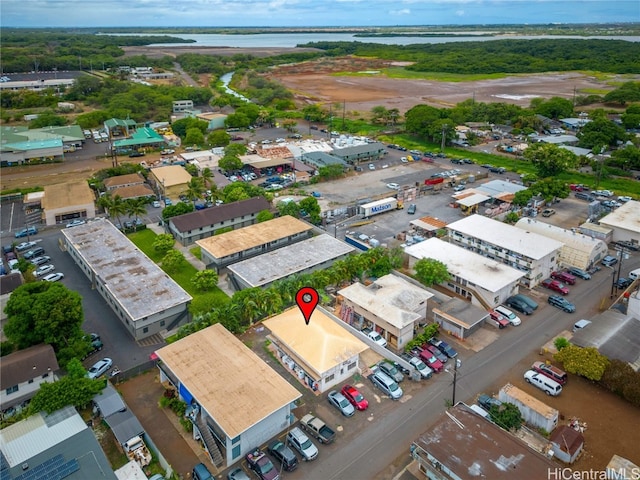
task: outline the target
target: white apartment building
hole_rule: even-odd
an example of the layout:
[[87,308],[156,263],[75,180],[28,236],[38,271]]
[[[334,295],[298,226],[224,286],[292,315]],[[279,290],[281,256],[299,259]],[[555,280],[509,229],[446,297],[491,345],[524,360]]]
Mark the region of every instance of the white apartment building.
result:
[[452,243],[494,260],[508,265],[525,273],[520,281],[525,287],[533,288],[545,279],[549,277],[551,273],[559,268],[560,251],[564,244],[562,242],[479,215],[473,215],[447,225],[449,241]]

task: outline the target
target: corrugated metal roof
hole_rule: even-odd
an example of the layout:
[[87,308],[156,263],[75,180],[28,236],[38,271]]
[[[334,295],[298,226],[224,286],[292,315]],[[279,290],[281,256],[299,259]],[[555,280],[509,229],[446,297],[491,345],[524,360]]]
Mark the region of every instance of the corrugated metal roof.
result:
[[271,207],[270,203],[263,197],[254,197],[248,199],[201,210],[171,218],[170,221],[178,231],[182,233],[199,228],[213,225],[236,218],[248,215],[256,214],[264,210],[269,210]]

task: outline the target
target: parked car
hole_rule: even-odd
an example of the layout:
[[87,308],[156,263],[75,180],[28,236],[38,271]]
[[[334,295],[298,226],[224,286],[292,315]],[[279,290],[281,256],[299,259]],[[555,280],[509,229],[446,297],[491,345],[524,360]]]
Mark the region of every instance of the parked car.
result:
[[563,297],[558,295],[550,295],[548,298],[548,303],[553,306],[561,309],[568,313],[574,313],[576,309],[575,305],[567,300]]
[[155,208],[160,208],[161,206],[160,202],[156,200],[152,202],[152,206]]
[[591,202],[591,201],[595,200],[595,196],[591,194],[588,192],[581,191],[577,191],[574,196],[578,199],[586,200]]
[[369,164],[368,165],[369,170],[374,170],[376,169],[374,164],[371,163]]
[[[399,385],[390,377],[385,374],[381,371],[376,369],[376,371],[369,377],[375,386],[381,390],[393,400],[397,400],[401,398],[403,394],[403,391]],[[429,378],[423,376],[423,378]]]
[[566,271],[560,271],[558,272],[552,272],[551,277],[552,278],[558,280],[562,282],[570,285],[574,285],[576,282],[576,277]]
[[364,397],[354,386],[347,384],[341,390],[342,395],[348,400],[350,404],[358,410],[363,411],[368,408],[368,401]]
[[18,252],[22,252],[27,250],[37,245],[37,242],[31,241],[27,242],[23,242],[17,245],[16,244],[15,250]]
[[593,194],[597,196],[600,196],[609,198],[613,196],[614,196],[614,192],[609,190],[595,190],[597,191],[593,191]]
[[531,384],[544,391],[547,395],[551,395],[556,396],[560,394],[562,390],[562,386],[557,382],[549,378],[544,375],[533,370],[529,370],[524,374],[524,378],[526,382]]
[[620,279],[619,277],[615,283],[617,289],[625,289],[634,282],[629,278],[620,277]]
[[494,173],[503,174],[507,171],[506,170],[504,167],[495,167],[491,166],[493,167],[489,167],[489,171]]
[[490,310],[489,313],[491,321],[500,329],[506,328],[510,323],[508,319],[499,313],[494,310]]
[[247,454],[245,458],[250,469],[254,471],[261,480],[279,480],[279,474],[272,462],[262,450],[257,449]]
[[538,303],[533,300],[533,299],[526,295],[520,293],[515,295],[509,298],[514,298],[519,300],[527,304],[531,309],[535,311],[538,307]]
[[34,276],[38,277],[43,276],[55,270],[55,266],[52,264],[45,264],[47,265],[42,265],[37,268],[34,272]]
[[616,257],[609,255],[607,255],[601,260],[601,264],[605,266],[612,266],[618,263],[618,259]]
[[31,259],[31,263],[37,266],[40,266],[46,264],[52,259],[48,256],[44,255],[43,256],[39,256]]
[[399,188],[399,184],[395,183],[387,183],[386,185],[388,189],[398,190]]
[[549,208],[548,209],[544,209],[542,212],[542,216],[545,217],[549,217],[555,214],[557,212],[553,209]]
[[554,380],[562,385],[566,384],[568,379],[566,372],[554,366],[540,361],[536,361],[538,362],[534,362],[531,369]]
[[[214,480],[213,476],[204,464],[200,463],[193,468],[192,473],[192,478],[195,480]],[[233,477],[233,479],[243,480],[242,477]],[[228,476],[229,480],[232,478]]]
[[419,373],[421,378],[426,379],[431,378],[433,374],[433,370],[424,363],[423,361],[416,357],[409,356],[407,359],[408,363]]
[[519,326],[521,323],[521,319],[510,310],[504,306],[500,305],[495,308],[495,311],[501,314],[506,317],[509,321],[511,325],[515,326]]
[[45,275],[42,279],[43,281],[54,282],[58,281],[64,278],[64,274],[61,272],[55,272],[57,273],[52,273]]
[[113,362],[111,358],[106,357],[95,363],[89,370],[87,374],[88,378],[93,379],[98,378],[106,373],[112,366]]
[[15,238],[19,238],[26,237],[28,236],[37,234],[38,232],[37,228],[32,226],[21,230],[15,233]]
[[562,294],[563,295],[569,295],[569,289],[562,283],[557,280],[550,279],[546,279],[540,284],[545,288],[549,289]]
[[525,302],[521,299],[514,296],[508,298],[505,302],[506,305],[526,315],[530,315],[533,313],[533,309]]
[[397,382],[401,382],[404,380],[404,376],[394,364],[389,361],[384,360],[378,363],[378,368],[383,372],[392,378]]
[[413,353],[421,359],[433,370],[437,373],[441,372],[444,368],[443,364],[436,356],[426,349],[422,349],[418,348],[413,350]]
[[76,226],[82,225],[86,223],[86,221],[85,220],[77,219],[66,224],[66,228],[70,228]]
[[453,190],[455,192],[459,192],[465,190],[466,186],[461,184],[456,186],[455,186]]
[[369,338],[379,345],[383,347],[387,347],[387,342],[378,332],[374,331],[371,331],[367,333],[368,338]]
[[448,357],[437,348],[434,346],[430,344],[427,344],[422,346],[438,358],[437,359],[443,364],[447,362],[448,361]]
[[24,259],[26,260],[30,260],[37,257],[42,256],[45,252],[44,248],[40,247],[37,247],[31,250],[30,250],[23,254]]
[[354,415],[355,411],[354,407],[347,399],[343,394],[335,390],[331,390],[328,395],[328,399],[329,403],[336,407],[340,411],[342,415],[349,417]]
[[429,343],[439,349],[439,350],[450,358],[454,358],[458,355],[457,351],[444,341],[435,338],[429,339]]
[[287,439],[290,445],[300,453],[305,461],[311,461],[318,457],[318,450],[314,443],[313,443],[298,426],[291,429],[287,435]]
[[417,207],[416,204],[412,204],[414,203],[410,204],[407,210],[407,213],[410,214],[415,214],[416,212]]
[[501,407],[502,403],[500,400],[486,394],[480,394],[477,400],[477,403],[488,411],[490,411],[493,406],[497,407],[497,408]]
[[282,466],[285,471],[292,471],[296,469],[298,465],[298,459],[294,452],[287,446],[281,441],[276,439],[268,445],[268,450],[272,457],[276,459]]
[[639,251],[640,249],[640,245],[636,242],[620,240],[614,243],[615,246],[621,247],[625,249],[635,251]]
[[632,197],[628,196],[618,196],[617,200],[620,202],[625,203],[632,200]]
[[103,343],[99,335],[95,333],[91,333],[90,335],[85,335],[84,339],[90,342],[90,350],[84,355],[83,360],[103,349]]
[[575,267],[570,267],[569,269],[568,267],[568,272],[573,275],[584,280],[589,280],[591,279],[591,275],[586,271],[582,269]]

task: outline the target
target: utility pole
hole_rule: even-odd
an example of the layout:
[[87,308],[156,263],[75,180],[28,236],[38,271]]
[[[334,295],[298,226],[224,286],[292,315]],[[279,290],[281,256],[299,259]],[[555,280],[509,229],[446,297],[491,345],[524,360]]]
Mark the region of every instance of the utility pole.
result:
[[342,129],[344,132],[345,128],[345,116],[346,104],[346,100],[343,100],[343,104],[342,121]]
[[445,143],[446,137],[447,125],[443,125],[442,128],[441,150],[442,153],[444,153]]
[[461,364],[460,360],[456,358],[455,360],[454,358],[454,365],[453,384],[452,405],[453,407],[456,403],[456,399],[455,401],[456,393],[457,373],[457,369]]

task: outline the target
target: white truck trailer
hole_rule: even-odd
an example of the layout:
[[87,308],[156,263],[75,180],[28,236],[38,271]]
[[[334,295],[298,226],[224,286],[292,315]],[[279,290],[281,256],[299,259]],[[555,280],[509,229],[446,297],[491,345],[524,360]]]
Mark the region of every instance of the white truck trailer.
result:
[[396,198],[390,197],[375,201],[370,203],[364,204],[359,207],[359,212],[363,218],[367,218],[378,214],[394,210],[398,208],[398,202]]

